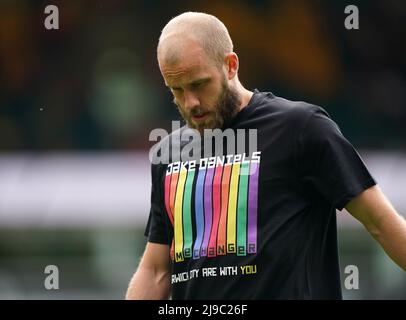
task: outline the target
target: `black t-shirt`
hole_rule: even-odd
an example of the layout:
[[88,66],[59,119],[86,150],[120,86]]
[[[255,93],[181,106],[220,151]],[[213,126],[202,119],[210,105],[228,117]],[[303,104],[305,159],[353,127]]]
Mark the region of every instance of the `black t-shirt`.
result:
[[[152,164],[152,177],[151,211],[145,234],[150,242],[171,245],[172,271],[172,299],[342,299],[337,242],[336,208],[340,210],[353,198],[366,189],[376,184],[358,154],[326,112],[320,107],[303,102],[294,102],[255,89],[249,104],[240,111],[228,127],[237,133],[241,129],[257,129],[257,149],[253,152],[247,147],[240,153],[217,155],[213,157],[180,162],[169,156],[169,164]],[[160,155],[171,152],[176,143],[173,134],[160,142]],[[183,127],[174,134],[180,135],[191,129]],[[186,143],[181,142],[175,147],[182,150]]]

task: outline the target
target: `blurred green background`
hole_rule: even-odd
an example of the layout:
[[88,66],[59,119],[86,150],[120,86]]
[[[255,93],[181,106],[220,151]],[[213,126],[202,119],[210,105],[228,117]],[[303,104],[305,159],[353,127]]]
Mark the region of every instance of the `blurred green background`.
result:
[[[203,1],[60,0],[56,1],[0,0],[0,299],[123,299],[129,279],[136,267],[146,241],[143,234],[148,212],[149,182],[148,151],[153,142],[147,141],[150,131],[158,127],[170,130],[172,120],[178,120],[179,116],[165,87],[157,66],[155,50],[160,31],[170,18],[184,11],[202,11],[216,15],[228,27],[240,60],[240,79],[247,88],[269,91],[292,100],[303,100],[323,106],[338,124],[347,138],[359,149],[372,173],[400,213],[405,215],[406,147],[406,3],[402,0],[374,1],[307,1],[303,0]],[[338,214],[343,294],[346,299],[406,299],[406,274],[395,266],[361,226],[344,211]],[[360,13],[360,30],[347,30],[344,26],[344,7],[350,4],[357,5]],[[55,265],[59,267],[60,290],[46,290],[44,286],[46,265]],[[59,30],[46,30],[44,8],[49,4],[57,5],[60,15]],[[346,265],[356,265],[359,269],[359,290],[347,290],[344,286]]]

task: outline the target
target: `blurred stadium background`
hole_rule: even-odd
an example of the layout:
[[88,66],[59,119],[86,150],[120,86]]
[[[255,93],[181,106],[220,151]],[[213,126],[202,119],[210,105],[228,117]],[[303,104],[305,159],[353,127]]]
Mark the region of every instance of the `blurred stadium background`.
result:
[[[172,120],[179,118],[157,67],[155,49],[160,30],[170,18],[184,11],[204,11],[218,16],[228,27],[241,62],[240,79],[250,89],[256,88],[295,100],[304,100],[323,106],[340,126],[344,134],[360,152],[381,187],[401,214],[406,215],[406,4],[404,0],[373,1],[264,1],[189,1],[78,0],[60,1],[0,0],[0,299],[123,299],[129,280],[136,267],[145,244],[143,233],[149,209],[149,131],[158,127],[170,130]],[[385,254],[359,223],[343,210],[338,216],[343,292],[345,299],[406,299],[406,275]],[[350,4],[357,5],[360,11],[360,30],[344,29],[344,7]],[[60,289],[48,291],[44,287],[44,267],[55,264],[59,269]],[[44,8],[49,4],[57,5],[60,13],[60,30],[46,30]],[[360,273],[359,290],[347,290],[344,286],[346,265],[357,265]]]

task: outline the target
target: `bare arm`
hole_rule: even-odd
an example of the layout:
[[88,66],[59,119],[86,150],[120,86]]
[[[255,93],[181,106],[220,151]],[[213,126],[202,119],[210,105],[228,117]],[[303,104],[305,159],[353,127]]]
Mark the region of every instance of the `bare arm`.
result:
[[370,233],[381,245],[385,251],[402,269],[406,271],[406,222],[404,218],[397,213],[378,186],[374,186],[366,190],[359,195],[347,204],[346,209],[357,219],[363,224]]
[[148,242],[142,258],[137,270],[131,280],[126,295],[126,300],[148,300],[169,299],[170,291],[170,274],[171,272],[170,249],[168,245],[159,244]]

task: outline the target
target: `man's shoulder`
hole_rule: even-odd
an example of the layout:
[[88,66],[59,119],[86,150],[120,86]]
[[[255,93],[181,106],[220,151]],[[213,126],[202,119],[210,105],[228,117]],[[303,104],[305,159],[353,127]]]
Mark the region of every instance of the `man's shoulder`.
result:
[[302,124],[306,122],[313,114],[317,113],[322,114],[329,117],[328,113],[320,106],[304,101],[299,101],[291,100],[281,97],[280,97],[268,92],[261,92],[263,98],[259,106],[258,111],[265,114],[274,115],[280,117],[285,121],[291,122],[296,125]]

